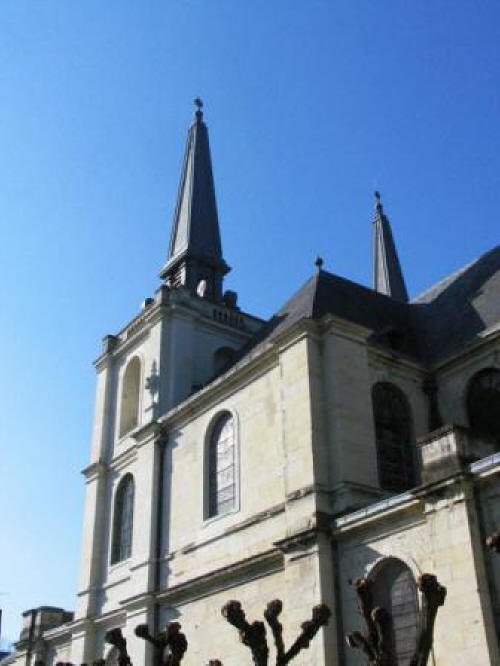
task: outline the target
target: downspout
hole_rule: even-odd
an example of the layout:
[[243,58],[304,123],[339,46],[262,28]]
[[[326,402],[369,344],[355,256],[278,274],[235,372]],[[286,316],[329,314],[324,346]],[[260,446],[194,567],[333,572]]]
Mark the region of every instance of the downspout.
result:
[[167,438],[163,436],[158,439],[156,443],[159,449],[158,473],[157,488],[156,534],[155,553],[154,595],[155,599],[153,614],[153,634],[156,638],[160,632],[160,605],[157,600],[157,595],[160,590],[161,580],[162,551],[163,537],[164,474],[166,449],[167,443]]
[[480,560],[484,568],[486,587],[485,592],[493,621],[495,633],[498,641],[499,635],[499,629],[497,617],[495,612],[495,608],[497,604],[497,589],[495,584],[491,561],[485,554],[487,533],[486,535],[484,512],[481,501],[479,488],[472,479],[472,491],[473,503],[477,520],[477,527],[479,535],[479,542],[478,547]]
[[336,602],[335,617],[337,644],[337,649],[338,663],[341,665],[345,664],[345,644],[344,627],[342,613],[343,611],[342,606],[341,587],[339,561],[338,544],[336,537],[334,535],[331,541],[333,570],[334,596]]

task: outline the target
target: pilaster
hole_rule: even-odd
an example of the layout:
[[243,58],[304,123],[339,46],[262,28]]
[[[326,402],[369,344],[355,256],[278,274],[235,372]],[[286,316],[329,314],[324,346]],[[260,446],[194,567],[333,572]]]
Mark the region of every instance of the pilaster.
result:
[[84,472],[87,478],[82,545],[82,558],[80,582],[75,618],[83,618],[91,616],[97,611],[97,593],[104,549],[102,548],[103,530],[105,516],[106,496],[107,470],[103,463],[99,462],[90,465]]

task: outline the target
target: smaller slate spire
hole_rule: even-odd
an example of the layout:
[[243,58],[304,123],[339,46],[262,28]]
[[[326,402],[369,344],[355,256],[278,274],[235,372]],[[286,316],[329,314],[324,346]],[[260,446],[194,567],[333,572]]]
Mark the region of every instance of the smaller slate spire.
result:
[[223,258],[222,253],[207,125],[203,121],[203,103],[198,96],[194,101],[196,108],[194,121],[189,129],[176,207],[174,217],[167,261],[159,275],[172,287],[184,286],[192,294],[214,302],[220,302],[222,298],[222,278],[230,270]]
[[376,202],[374,224],[374,290],[391,297],[396,300],[404,302],[408,302],[408,295],[393,236],[389,220],[384,212],[379,191],[375,191]]

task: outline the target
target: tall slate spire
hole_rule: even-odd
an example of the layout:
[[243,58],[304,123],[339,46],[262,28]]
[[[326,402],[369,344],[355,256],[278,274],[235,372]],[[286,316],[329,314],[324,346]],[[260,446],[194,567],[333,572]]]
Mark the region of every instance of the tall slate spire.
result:
[[383,211],[383,207],[380,198],[380,193],[375,191],[376,205],[374,223],[374,290],[391,297],[396,300],[404,302],[408,302],[408,295],[393,236],[389,220]]
[[207,126],[203,121],[202,102],[198,97],[194,102],[197,108],[194,122],[189,129],[176,207],[173,222],[167,262],[159,275],[172,287],[184,286],[193,294],[214,302],[220,302],[222,297],[222,278],[230,269],[223,260]]

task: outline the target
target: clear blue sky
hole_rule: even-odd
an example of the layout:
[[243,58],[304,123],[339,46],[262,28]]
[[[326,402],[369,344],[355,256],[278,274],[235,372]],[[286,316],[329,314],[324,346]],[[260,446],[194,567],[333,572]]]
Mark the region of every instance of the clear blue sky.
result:
[[311,275],[316,254],[324,256],[326,269],[368,285],[371,280],[371,224],[374,188],[379,188],[393,227],[409,289],[413,296],[498,243],[500,200],[500,3],[493,1],[300,0],[1,0],[0,11],[0,256],[3,354],[0,478],[0,604],[4,609],[4,637],[17,638],[22,610],[44,603],[74,608],[79,568],[83,497],[81,470],[87,463],[93,406],[94,376],[91,362],[99,353],[101,336],[121,328],[159,284],[157,274],[165,258],[186,133],[197,94],[203,98],[210,133],[225,258],[233,268],[226,286],[238,291],[242,308],[267,317]]

